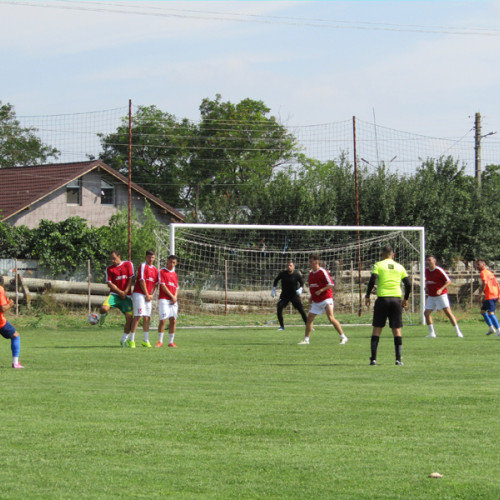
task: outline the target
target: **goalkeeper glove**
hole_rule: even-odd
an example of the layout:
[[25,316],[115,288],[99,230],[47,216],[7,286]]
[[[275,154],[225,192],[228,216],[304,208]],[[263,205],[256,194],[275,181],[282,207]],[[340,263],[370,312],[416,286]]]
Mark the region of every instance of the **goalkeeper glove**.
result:
[[273,287],[272,291],[271,292],[271,296],[272,298],[276,297],[276,287]]
[[303,290],[303,289],[304,288],[300,287],[296,290],[296,294],[298,295],[302,294]]

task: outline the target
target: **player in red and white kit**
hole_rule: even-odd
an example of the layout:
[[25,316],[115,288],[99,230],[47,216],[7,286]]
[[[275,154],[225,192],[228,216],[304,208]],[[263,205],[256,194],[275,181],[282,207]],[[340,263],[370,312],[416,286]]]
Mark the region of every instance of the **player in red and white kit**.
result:
[[106,282],[110,290],[110,294],[101,306],[100,309],[101,316],[100,321],[101,326],[104,322],[110,308],[118,308],[125,316],[126,321],[124,326],[124,330],[120,344],[124,347],[127,347],[127,342],[130,331],[133,318],[133,310],[131,296],[131,291],[134,274],[133,264],[129,261],[122,261],[119,251],[112,251],[109,256],[111,264],[106,270]]
[[426,258],[425,283],[428,296],[426,301],[424,313],[429,332],[427,337],[432,338],[437,338],[434,328],[433,321],[431,315],[434,310],[442,310],[446,315],[454,327],[458,337],[462,338],[463,336],[456,319],[451,310],[447,291],[447,287],[451,284],[451,280],[445,271],[441,267],[437,266],[435,257],[431,255]]
[[155,347],[162,347],[166,320],[169,319],[169,334],[168,347],[176,348],[177,346],[174,341],[176,325],[176,321],[178,314],[178,304],[177,300],[179,287],[178,286],[178,277],[175,268],[178,262],[178,258],[173,254],[168,257],[166,268],[161,268],[159,275],[159,315],[160,319],[158,328],[159,340]]
[[155,260],[155,251],[151,249],[146,251],[146,260],[139,268],[132,296],[133,310],[134,316],[131,329],[130,338],[128,342],[129,347],[135,348],[135,331],[142,316],[143,320],[143,328],[144,338],[142,344],[145,347],[151,347],[149,340],[149,330],[152,307],[152,301],[154,293],[158,284],[158,270],[153,264]]
[[308,345],[311,332],[313,328],[314,318],[324,312],[330,322],[340,335],[340,343],[343,344],[347,343],[348,339],[343,332],[341,325],[335,317],[333,312],[334,308],[333,291],[334,284],[329,274],[324,268],[320,267],[319,261],[320,261],[319,255],[314,254],[309,257],[309,264],[311,269],[308,280],[309,287],[312,304],[307,319],[304,339],[298,345]]

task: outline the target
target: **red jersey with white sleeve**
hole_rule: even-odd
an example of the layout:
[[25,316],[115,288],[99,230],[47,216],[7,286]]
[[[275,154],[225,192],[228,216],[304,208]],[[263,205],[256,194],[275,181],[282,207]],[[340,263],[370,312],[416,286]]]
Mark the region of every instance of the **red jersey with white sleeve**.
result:
[[147,291],[150,296],[154,289],[155,285],[158,281],[158,270],[155,266],[151,266],[144,262],[139,268],[133,292],[136,293],[144,294],[143,290],[140,284],[140,280],[145,281]]
[[[425,279],[426,289],[429,296],[433,297],[437,296],[437,290],[441,288],[446,282],[450,280],[446,272],[440,267],[436,266],[434,270],[425,269]],[[447,294],[447,290],[446,288],[442,291],[441,295]]]
[[[119,290],[124,291],[127,286],[128,280],[134,276],[134,270],[132,262],[128,261],[122,261],[120,264],[108,266],[106,269],[106,282],[114,284]],[[114,292],[110,293],[114,295],[118,295]]]
[[[160,271],[159,281],[159,285],[163,284],[171,294],[175,296],[178,289],[178,278],[177,273],[173,270],[169,270],[163,267]],[[160,286],[159,299],[165,299],[170,301],[171,297],[164,292]]]
[[324,268],[320,267],[317,271],[311,271],[308,278],[308,282],[311,295],[312,302],[321,302],[329,298],[333,298],[333,290],[330,288],[323,292],[318,296],[315,292],[328,285],[334,285],[333,281],[328,272]]

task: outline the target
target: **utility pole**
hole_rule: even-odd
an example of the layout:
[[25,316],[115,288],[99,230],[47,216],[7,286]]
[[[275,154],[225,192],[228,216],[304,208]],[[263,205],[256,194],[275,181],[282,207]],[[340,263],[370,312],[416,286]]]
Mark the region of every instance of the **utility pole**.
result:
[[129,123],[128,146],[128,259],[130,262],[132,258],[131,253],[131,231],[132,225],[131,221],[132,203],[131,199],[132,165],[132,101],[133,100],[129,99]]
[[481,117],[480,113],[475,113],[475,123],[474,127],[475,129],[475,175],[477,182],[477,186],[479,190],[481,187]]

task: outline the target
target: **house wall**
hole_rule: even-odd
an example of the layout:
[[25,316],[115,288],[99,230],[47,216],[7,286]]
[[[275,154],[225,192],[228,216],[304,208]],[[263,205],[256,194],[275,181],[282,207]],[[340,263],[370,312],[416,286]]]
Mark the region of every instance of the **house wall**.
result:
[[[88,225],[98,227],[108,224],[110,218],[120,209],[128,207],[128,187],[105,172],[95,169],[82,177],[81,204],[67,204],[66,186],[62,187],[43,199],[17,214],[9,218],[7,222],[15,226],[25,225],[30,228],[37,227],[41,219],[47,219],[55,222],[59,222],[73,216],[78,216],[87,220]],[[101,204],[101,178],[110,184],[115,185],[115,206]],[[140,214],[145,207],[146,199],[132,189],[132,206]],[[168,214],[161,213],[159,208],[150,202],[150,206],[157,219],[163,224],[168,224],[172,221]]]

